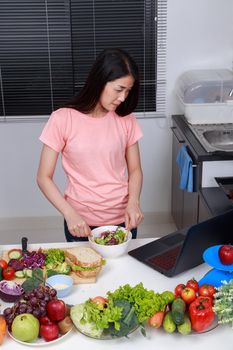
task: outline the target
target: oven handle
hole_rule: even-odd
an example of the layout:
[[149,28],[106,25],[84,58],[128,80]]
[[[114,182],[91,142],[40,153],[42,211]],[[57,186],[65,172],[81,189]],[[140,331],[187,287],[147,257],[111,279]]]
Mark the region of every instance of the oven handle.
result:
[[185,143],[185,140],[180,138],[180,136],[177,131],[177,127],[173,126],[172,128],[171,126],[171,129],[175,137],[179,143]]

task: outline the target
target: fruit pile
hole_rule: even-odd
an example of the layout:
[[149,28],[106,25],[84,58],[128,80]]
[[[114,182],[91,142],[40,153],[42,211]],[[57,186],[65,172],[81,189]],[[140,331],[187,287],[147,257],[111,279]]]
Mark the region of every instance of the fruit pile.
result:
[[199,286],[197,281],[193,278],[185,284],[182,283],[177,285],[174,290],[174,300],[167,306],[165,310],[159,312],[154,315],[148,320],[148,324],[154,328],[158,328],[162,326],[167,333],[172,333],[177,330],[180,333],[184,335],[189,334],[192,330],[196,332],[205,332],[213,323],[215,316],[213,308],[215,289],[211,284],[206,284]]
[[31,342],[35,340],[39,337],[41,337],[46,341],[51,341],[57,339],[62,334],[64,334],[72,328],[72,322],[68,314],[68,309],[63,300],[57,299],[56,290],[47,286],[41,284],[37,288],[25,293],[19,301],[18,301],[11,307],[6,308],[3,313],[9,330],[16,339],[25,342]]

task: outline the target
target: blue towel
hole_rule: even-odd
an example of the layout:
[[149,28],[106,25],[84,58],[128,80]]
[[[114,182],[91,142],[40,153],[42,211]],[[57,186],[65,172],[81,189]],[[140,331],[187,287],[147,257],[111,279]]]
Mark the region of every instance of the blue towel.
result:
[[188,191],[189,192],[193,192],[193,166],[192,168],[193,163],[191,158],[188,153],[185,145],[182,145],[182,146],[178,154],[176,160],[177,165],[178,163],[180,174],[180,189],[184,189]]

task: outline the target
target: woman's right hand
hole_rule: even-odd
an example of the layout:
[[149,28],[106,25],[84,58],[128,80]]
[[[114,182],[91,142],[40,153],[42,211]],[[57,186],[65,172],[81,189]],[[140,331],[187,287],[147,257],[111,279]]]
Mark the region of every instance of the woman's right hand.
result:
[[66,220],[69,232],[74,236],[81,237],[86,237],[90,235],[91,234],[91,230],[89,226],[81,216],[79,215],[74,211],[72,211],[67,215],[65,216],[65,220]]

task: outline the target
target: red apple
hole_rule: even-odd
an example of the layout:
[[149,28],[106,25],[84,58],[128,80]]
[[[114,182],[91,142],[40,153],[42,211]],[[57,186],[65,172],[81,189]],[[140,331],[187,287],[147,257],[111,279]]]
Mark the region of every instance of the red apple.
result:
[[65,318],[66,312],[66,307],[65,302],[59,299],[53,299],[48,302],[47,305],[46,310],[47,308],[47,314],[51,321],[59,321]]
[[57,339],[59,336],[59,329],[57,324],[53,322],[48,322],[50,323],[42,324],[40,326],[40,336],[46,341],[51,341]]
[[220,247],[218,251],[219,258],[222,264],[226,265],[230,265],[233,264],[233,246],[231,245],[224,245]]
[[47,324],[51,322],[51,321],[48,316],[43,316],[39,318],[40,325],[41,324]]
[[184,303],[189,304],[196,299],[196,293],[194,289],[187,287],[183,289],[181,293],[181,298],[186,302]]

